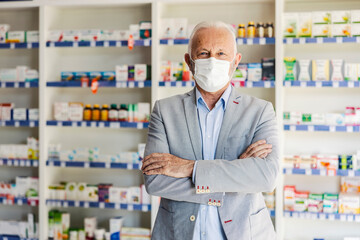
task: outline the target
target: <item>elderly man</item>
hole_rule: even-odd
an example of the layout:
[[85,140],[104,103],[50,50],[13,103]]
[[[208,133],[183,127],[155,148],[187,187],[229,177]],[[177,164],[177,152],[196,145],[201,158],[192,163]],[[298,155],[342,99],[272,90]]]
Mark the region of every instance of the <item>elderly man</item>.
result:
[[278,136],[274,110],[271,103],[245,95],[238,94],[230,84],[231,77],[241,58],[241,54],[237,53],[236,40],[233,31],[227,24],[220,22],[202,22],[195,27],[190,38],[189,49],[185,59],[196,81],[196,87],[188,93],[157,101],[152,113],[142,170],[144,174],[146,187],[149,194],[162,197],[152,236],[153,239],[208,240],[236,239],[269,240],[275,239],[275,232],[261,192],[273,191],[279,170],[278,147]]

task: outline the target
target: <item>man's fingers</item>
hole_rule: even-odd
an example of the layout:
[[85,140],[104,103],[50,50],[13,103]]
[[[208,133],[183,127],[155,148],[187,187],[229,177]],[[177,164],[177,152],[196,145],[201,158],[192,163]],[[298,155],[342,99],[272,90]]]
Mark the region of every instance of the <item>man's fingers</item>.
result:
[[248,153],[254,148],[262,144],[265,144],[266,142],[266,140],[260,140],[252,144],[248,147],[244,153],[250,154]]
[[163,172],[162,168],[157,168],[159,169],[148,170],[150,171],[144,172],[144,174],[149,175],[156,175],[163,174]]
[[143,173],[144,172],[155,169],[164,167],[164,164],[161,162],[155,162],[143,168],[142,169]]
[[260,145],[259,145],[254,148],[249,152],[248,151],[248,155],[250,155],[250,156],[257,152],[261,151],[265,149],[271,149],[272,147],[272,145],[270,144],[262,144]]
[[153,163],[162,161],[162,158],[159,158],[151,157],[149,158],[145,161],[143,161],[142,168],[141,167],[142,170],[148,166],[149,165],[153,164]]
[[258,157],[264,154],[266,154],[266,156],[273,150],[269,149],[263,149],[263,150],[256,152],[252,155],[250,156],[254,157]]

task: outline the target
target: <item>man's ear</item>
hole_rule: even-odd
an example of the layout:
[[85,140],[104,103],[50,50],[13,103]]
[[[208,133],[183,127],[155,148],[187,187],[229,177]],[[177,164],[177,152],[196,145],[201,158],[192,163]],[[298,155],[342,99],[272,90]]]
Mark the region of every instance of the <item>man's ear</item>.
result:
[[185,61],[189,68],[192,73],[194,73],[194,68],[192,60],[191,62],[190,55],[187,53],[185,53],[184,57]]
[[235,59],[235,66],[239,66],[238,65],[240,62],[242,57],[241,53],[237,53]]

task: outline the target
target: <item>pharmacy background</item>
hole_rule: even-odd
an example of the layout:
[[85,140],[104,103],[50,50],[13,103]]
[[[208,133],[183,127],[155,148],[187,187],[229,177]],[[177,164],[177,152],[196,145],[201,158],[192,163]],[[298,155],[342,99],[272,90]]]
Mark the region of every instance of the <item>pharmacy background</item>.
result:
[[184,55],[188,50],[189,37],[196,24],[202,21],[219,20],[230,24],[235,32],[237,51],[243,55],[232,77],[231,84],[240,94],[249,95],[271,102],[275,109],[281,142],[281,174],[275,191],[262,193],[279,240],[360,240],[360,0],[312,0],[213,1],[209,0],[183,1],[170,0],[134,1],[125,0],[87,1],[41,0],[15,1],[0,1],[0,240],[150,240],[161,199],[146,193],[141,168],[154,103],[158,100],[191,91],[196,86],[192,74],[184,60]]

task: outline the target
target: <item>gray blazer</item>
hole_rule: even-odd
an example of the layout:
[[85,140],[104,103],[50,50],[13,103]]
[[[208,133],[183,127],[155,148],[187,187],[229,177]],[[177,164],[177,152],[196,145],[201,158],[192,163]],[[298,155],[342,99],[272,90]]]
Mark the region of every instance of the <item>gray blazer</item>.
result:
[[[147,142],[145,150],[145,156],[155,152],[162,153],[169,153],[184,159],[195,160],[200,160],[197,165],[195,182],[195,186],[190,178],[174,178],[162,175],[144,176],[146,188],[149,194],[161,197],[160,205],[152,235],[152,239],[171,240],[192,240],[195,222],[200,204],[207,204],[217,206],[224,231],[228,240],[271,240],[276,238],[272,222],[261,192],[269,192],[273,191],[279,171],[279,159],[278,136],[276,119],[273,107],[271,103],[252,97],[239,94],[233,87],[222,123],[217,146],[215,160],[202,161],[202,144],[195,97],[195,89],[185,94],[160,100],[155,103],[150,122]],[[251,144],[264,138],[269,143],[273,145],[273,151],[265,159],[255,158],[238,159],[239,155]]]

